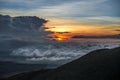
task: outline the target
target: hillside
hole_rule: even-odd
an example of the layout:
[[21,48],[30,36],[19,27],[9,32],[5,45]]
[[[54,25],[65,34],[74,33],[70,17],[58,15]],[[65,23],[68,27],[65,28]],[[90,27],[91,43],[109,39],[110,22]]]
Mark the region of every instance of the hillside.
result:
[[29,73],[25,73],[13,76],[7,79],[8,80],[119,80],[119,76],[120,70],[119,72],[120,64],[120,46],[119,48],[109,49],[111,50],[107,49],[104,49],[98,50],[91,52],[88,54],[82,57],[81,58],[64,65],[58,68],[53,70],[49,70],[44,72],[45,71],[40,72],[42,71],[31,72]]
[[26,72],[35,71],[40,70],[47,67],[45,66],[47,65],[39,64],[30,64],[20,63],[10,62],[4,61],[0,61],[0,79],[5,77],[9,77],[9,76],[21,73]]

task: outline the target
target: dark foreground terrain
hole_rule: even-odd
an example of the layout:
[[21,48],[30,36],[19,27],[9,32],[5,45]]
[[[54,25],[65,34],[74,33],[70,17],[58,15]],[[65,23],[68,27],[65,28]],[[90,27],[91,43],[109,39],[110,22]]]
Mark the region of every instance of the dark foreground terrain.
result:
[[8,62],[2,61],[4,62],[0,61],[0,80],[2,78],[11,76],[19,73],[19,74],[25,72],[35,71],[40,70],[47,67],[45,66],[47,65],[37,64],[32,64],[18,63],[12,62]]
[[76,60],[62,66],[56,69],[52,70],[45,70],[37,71],[26,73],[19,74],[8,78],[9,79],[4,79],[7,80],[120,80],[120,69],[119,71],[120,65],[120,46],[119,48],[109,49],[104,49],[98,50],[91,52],[88,54]]

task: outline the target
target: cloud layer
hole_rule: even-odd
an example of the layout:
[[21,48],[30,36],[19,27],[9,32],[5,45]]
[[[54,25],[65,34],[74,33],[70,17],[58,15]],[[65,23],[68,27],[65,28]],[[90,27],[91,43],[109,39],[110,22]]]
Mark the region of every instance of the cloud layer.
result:
[[[24,14],[23,13],[27,15],[34,15],[32,14],[36,15],[40,15],[46,17],[44,16],[49,17],[75,17],[92,16],[120,16],[120,12],[118,8],[119,7],[118,3],[120,2],[119,0],[89,0],[91,1],[87,0],[18,0],[20,1],[12,0],[1,0],[0,3],[1,10],[0,13],[8,14],[10,13],[11,15],[13,10],[14,11],[13,16],[16,15],[22,14],[20,15]],[[27,11],[29,13],[24,13]]]
[[81,43],[83,42],[75,43],[71,42],[67,43],[60,43],[48,44],[44,45],[46,44],[41,44],[38,46],[32,46],[22,47],[12,51],[12,53],[10,55],[13,57],[17,57],[17,58],[19,57],[21,62],[24,61],[22,62],[28,63],[32,63],[47,64],[60,64],[58,63],[62,64],[64,63],[80,57],[93,50],[104,48],[111,48],[119,46],[119,44],[117,43],[111,42],[113,43],[109,42],[101,42],[97,41],[99,42],[95,41],[97,42],[89,42]]

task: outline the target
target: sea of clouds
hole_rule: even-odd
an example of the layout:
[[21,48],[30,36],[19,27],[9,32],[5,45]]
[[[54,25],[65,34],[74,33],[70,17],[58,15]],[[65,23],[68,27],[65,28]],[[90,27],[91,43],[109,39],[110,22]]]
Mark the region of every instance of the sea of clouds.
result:
[[20,62],[29,63],[47,64],[61,65],[73,60],[78,58],[86,54],[91,51],[98,49],[108,48],[112,48],[120,46],[120,43],[108,43],[104,42],[106,43],[102,42],[87,42],[85,43],[62,43],[46,44],[39,44],[39,46],[30,46],[22,47],[12,51],[10,54],[10,56],[14,57],[18,57],[22,59],[18,61]]

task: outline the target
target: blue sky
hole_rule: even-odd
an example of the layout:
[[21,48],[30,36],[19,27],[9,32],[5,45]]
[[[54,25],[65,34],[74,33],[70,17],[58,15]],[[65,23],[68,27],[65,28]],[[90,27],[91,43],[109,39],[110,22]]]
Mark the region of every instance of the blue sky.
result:
[[10,14],[14,16],[15,15],[24,15],[22,14],[27,15],[38,15],[38,14],[45,17],[80,17],[101,16],[109,16],[116,17],[120,16],[120,11],[119,9],[120,5],[119,7],[120,0],[0,0],[0,9],[1,9],[0,13],[5,14]]
[[[41,18],[44,18],[50,20],[50,23],[46,26],[55,26],[56,28],[56,30],[62,30],[66,28],[66,30],[69,30],[71,26],[73,28],[71,28],[72,30],[75,25],[76,27],[76,29],[83,29],[81,28],[86,27],[86,24],[90,24],[91,28],[91,30],[95,27],[96,29],[98,26],[98,25],[96,27],[96,24],[102,24],[106,24],[104,25],[99,25],[100,28],[102,28],[101,31],[106,28],[106,27],[112,31],[114,27],[114,30],[118,30],[120,29],[120,8],[119,10],[120,4],[120,0],[0,0],[0,14],[15,16],[37,16]],[[88,26],[87,26],[86,31],[87,33],[87,30]],[[95,24],[95,25],[94,26],[92,25],[91,24]],[[108,33],[111,33],[109,30]],[[85,24],[85,25],[82,24],[86,23]],[[105,30],[104,33],[106,32]],[[116,32],[119,33],[118,31]],[[82,25],[83,27],[81,27]],[[97,31],[99,31],[98,29]]]

